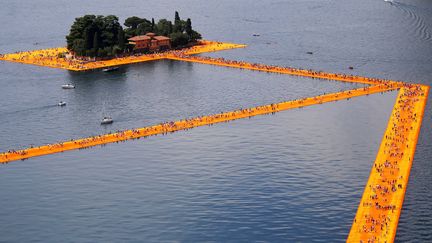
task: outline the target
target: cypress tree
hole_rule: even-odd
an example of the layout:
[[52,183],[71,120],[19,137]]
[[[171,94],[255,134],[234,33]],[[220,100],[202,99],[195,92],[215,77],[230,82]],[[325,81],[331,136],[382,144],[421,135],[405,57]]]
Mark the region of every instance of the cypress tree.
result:
[[181,32],[181,20],[179,16],[179,14],[176,10],[175,12],[174,27],[174,32]]
[[179,14],[176,10],[175,12],[175,22],[174,23],[176,24],[180,22],[180,19]]
[[99,36],[98,32],[96,32],[94,33],[93,44],[93,48],[95,53],[97,53],[97,52],[99,48]]
[[119,48],[123,50],[125,46],[125,37],[124,32],[122,28],[119,28],[118,33],[118,46],[121,47]]
[[191,20],[189,17],[186,22],[185,30],[188,36],[191,37],[192,35],[192,25]]

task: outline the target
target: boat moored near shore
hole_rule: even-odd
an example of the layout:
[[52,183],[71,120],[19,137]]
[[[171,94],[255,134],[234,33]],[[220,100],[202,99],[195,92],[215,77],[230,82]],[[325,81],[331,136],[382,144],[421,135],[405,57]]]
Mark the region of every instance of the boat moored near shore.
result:
[[115,66],[117,67],[111,67],[105,68],[101,71],[106,72],[110,72],[115,71],[119,69],[119,67]]
[[76,87],[74,85],[70,84],[65,84],[61,86],[63,89],[73,89]]

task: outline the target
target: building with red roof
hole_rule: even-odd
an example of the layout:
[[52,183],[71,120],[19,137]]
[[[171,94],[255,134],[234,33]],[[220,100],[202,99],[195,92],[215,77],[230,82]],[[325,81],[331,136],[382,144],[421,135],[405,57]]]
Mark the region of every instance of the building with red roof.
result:
[[162,50],[166,50],[171,48],[171,40],[169,37],[163,36],[158,36],[155,34],[150,32],[144,35],[135,36],[131,38],[128,39],[129,43],[130,44],[134,46],[134,51],[138,52],[157,51]]

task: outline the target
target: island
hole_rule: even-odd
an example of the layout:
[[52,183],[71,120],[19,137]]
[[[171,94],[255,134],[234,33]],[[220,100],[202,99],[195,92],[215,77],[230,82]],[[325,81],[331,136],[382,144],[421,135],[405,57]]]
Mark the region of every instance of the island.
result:
[[161,19],[157,21],[135,16],[126,18],[123,25],[119,23],[119,18],[114,15],[86,15],[76,18],[70,29],[69,33],[66,37],[66,47],[60,47],[4,54],[0,54],[0,60],[76,71],[84,71],[114,67],[122,65],[165,59],[172,59],[180,54],[190,55],[246,47],[246,45],[206,40],[202,39],[202,35],[193,29],[191,19],[182,20],[176,10],[173,22],[166,19]]
[[105,16],[101,15],[86,15],[75,19],[70,29],[70,33],[66,36],[68,52],[75,58],[88,57],[99,59],[106,59],[140,53],[146,54],[194,46],[199,44],[198,40],[202,38],[201,34],[196,31],[192,28],[192,22],[190,18],[186,20],[181,19],[177,10],[175,13],[174,23],[166,19],[161,19],[156,23],[153,17],[151,20],[134,16],[127,18],[124,23],[125,29],[119,22],[119,17],[112,15]]

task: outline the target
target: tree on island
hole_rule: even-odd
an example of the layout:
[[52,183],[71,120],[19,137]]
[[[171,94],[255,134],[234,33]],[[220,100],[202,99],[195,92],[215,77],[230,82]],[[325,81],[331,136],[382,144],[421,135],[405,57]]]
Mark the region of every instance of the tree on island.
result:
[[126,37],[128,38],[139,35],[142,35],[151,31],[152,31],[152,23],[148,20],[144,18],[141,18],[134,16],[126,19],[124,24],[127,28],[125,29]]
[[70,34],[66,37],[68,49],[73,51],[80,56],[104,56],[102,57],[111,56],[120,53],[122,49],[119,44],[124,44],[124,40],[119,40],[119,37],[124,39],[122,26],[119,22],[118,17],[112,15],[104,16],[86,15],[76,19],[74,23],[71,27]]
[[185,21],[180,19],[179,12],[175,12],[174,24],[170,21],[166,19],[160,19],[156,24],[153,18],[151,20],[134,16],[127,18],[124,23],[125,30],[121,25],[117,16],[111,15],[106,16],[98,15],[87,15],[76,18],[71,27],[69,35],[66,36],[67,44],[67,48],[78,56],[97,57],[110,57],[127,52],[130,47],[126,44],[128,39],[134,36],[141,35],[151,32],[156,34],[170,37],[172,47],[177,48],[187,45],[201,39],[201,34],[192,29],[192,23],[189,18]]

